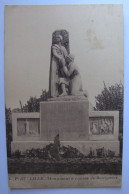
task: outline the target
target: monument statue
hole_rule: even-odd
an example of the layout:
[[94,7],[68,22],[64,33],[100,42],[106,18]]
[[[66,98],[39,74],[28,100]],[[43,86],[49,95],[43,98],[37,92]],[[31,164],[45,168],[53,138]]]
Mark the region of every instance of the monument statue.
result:
[[[68,32],[64,30],[59,30],[61,31],[55,31],[53,34],[52,39],[51,56],[50,72],[49,81],[49,89],[50,95],[51,97],[55,97],[61,94],[61,86],[60,81],[62,80],[58,79],[61,78],[66,77],[62,74],[61,69],[62,65],[65,63],[65,59],[69,52],[69,43]],[[68,84],[67,79],[65,80],[66,79],[63,80],[67,86]]]
[[69,53],[69,35],[67,31],[65,30],[58,30],[60,31],[55,31],[52,36],[51,58],[50,70],[49,83],[49,87],[50,97],[59,97],[57,96],[63,97],[61,96],[76,95],[81,94],[83,93],[81,77],[79,71],[78,67],[75,65],[74,61],[74,57],[73,55]]

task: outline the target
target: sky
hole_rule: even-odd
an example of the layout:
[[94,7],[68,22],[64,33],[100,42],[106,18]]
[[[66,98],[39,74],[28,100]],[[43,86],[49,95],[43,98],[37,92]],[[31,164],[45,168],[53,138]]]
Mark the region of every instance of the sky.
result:
[[36,96],[37,98],[41,95],[42,89],[48,90],[49,80],[50,54],[52,39],[52,34],[55,30],[64,29],[69,32],[70,52],[74,54],[76,64],[79,68],[83,84],[83,89],[88,91],[89,101],[95,106],[95,97],[103,90],[103,81],[108,86],[116,83],[123,82],[123,71],[124,58],[123,35],[123,18],[122,7],[119,5],[84,5],[72,6],[68,5],[48,6],[14,6],[6,6],[5,11],[5,96],[6,106],[12,108],[20,107],[19,100],[24,105],[31,96]]

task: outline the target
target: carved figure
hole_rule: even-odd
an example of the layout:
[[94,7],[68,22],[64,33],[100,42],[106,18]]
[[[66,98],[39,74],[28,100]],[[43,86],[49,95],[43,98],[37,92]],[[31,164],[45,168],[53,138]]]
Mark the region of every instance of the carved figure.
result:
[[74,60],[74,56],[71,54],[69,54],[66,58],[66,64],[63,64],[62,66],[62,70],[65,74],[66,76],[69,80],[70,90],[70,94],[73,95],[77,95],[81,93],[82,93],[83,89],[82,91],[82,84],[81,75],[80,75],[78,67],[75,65]]
[[[65,90],[64,83],[65,85],[65,86],[69,86],[69,82],[65,75],[61,70],[62,68],[66,63],[65,59],[68,54],[69,49],[68,48],[68,38],[66,38],[66,34],[68,37],[68,32],[64,30],[60,31],[55,31],[53,34],[53,41],[51,51],[51,58],[50,73],[49,84],[49,88],[50,96],[53,97],[59,96],[62,92],[66,92],[63,90]],[[64,41],[65,38],[65,43]],[[67,46],[67,50],[66,48]]]
[[65,30],[58,30],[60,31],[55,31],[53,34],[52,46],[51,51],[51,61],[50,68],[49,87],[50,97],[64,96],[71,95],[83,95],[86,97],[88,96],[86,92],[84,94],[82,87],[82,82],[80,73],[78,67],[75,65],[74,60],[74,56],[71,54],[69,54],[69,41],[68,32]]

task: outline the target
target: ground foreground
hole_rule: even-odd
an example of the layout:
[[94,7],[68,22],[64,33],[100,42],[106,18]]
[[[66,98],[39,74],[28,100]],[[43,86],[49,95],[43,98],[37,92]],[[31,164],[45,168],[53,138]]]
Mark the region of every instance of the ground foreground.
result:
[[8,172],[12,174],[15,173],[20,174],[29,173],[27,174],[38,173],[65,173],[84,174],[88,174],[86,173],[95,174],[121,174],[122,168],[122,161],[120,157],[113,157],[99,158],[93,157],[95,158],[82,158],[84,159],[76,158],[61,158],[60,161],[56,161],[51,159],[48,160],[36,158],[8,158]]

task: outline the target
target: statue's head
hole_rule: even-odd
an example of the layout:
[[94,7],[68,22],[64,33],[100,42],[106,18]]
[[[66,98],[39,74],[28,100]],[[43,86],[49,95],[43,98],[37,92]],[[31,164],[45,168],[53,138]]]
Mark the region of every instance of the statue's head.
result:
[[56,41],[57,43],[61,42],[62,44],[63,38],[61,35],[57,35],[56,37]]

